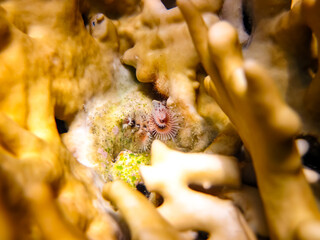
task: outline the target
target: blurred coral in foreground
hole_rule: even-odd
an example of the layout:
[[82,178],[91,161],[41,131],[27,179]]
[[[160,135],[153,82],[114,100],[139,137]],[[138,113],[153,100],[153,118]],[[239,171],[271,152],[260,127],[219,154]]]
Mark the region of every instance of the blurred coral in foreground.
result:
[[314,0],[277,1],[249,0],[162,0],[49,0],[8,0],[0,2],[0,98],[0,239],[184,239],[320,239],[319,188],[320,152],[320,79],[319,75],[320,1]]

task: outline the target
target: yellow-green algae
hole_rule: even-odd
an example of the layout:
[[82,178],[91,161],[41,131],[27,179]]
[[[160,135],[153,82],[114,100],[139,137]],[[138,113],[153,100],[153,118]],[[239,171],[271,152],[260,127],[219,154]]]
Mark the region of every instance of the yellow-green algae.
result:
[[150,165],[150,154],[146,153],[140,153],[138,154],[127,150],[125,151],[121,151],[117,157],[115,162],[112,165],[109,172],[108,171],[109,177],[113,178],[110,180],[122,180],[128,183],[130,186],[136,188],[137,184],[142,183],[142,178],[139,171],[140,166],[146,165]]

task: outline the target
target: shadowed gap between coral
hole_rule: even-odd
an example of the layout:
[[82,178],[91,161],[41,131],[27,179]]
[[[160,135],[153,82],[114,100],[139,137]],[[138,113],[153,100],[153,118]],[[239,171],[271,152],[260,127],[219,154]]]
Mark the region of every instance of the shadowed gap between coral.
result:
[[55,118],[56,125],[58,130],[59,134],[67,133],[68,132],[68,128],[66,123],[65,122],[65,121]]
[[161,1],[163,4],[167,9],[171,9],[177,6],[176,1],[177,0],[161,0]]

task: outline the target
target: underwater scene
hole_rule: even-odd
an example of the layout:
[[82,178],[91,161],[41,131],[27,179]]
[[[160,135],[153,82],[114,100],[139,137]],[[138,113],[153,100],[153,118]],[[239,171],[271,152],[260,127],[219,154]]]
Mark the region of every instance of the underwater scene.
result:
[[320,6],[319,0],[117,0],[0,0],[0,240],[76,239],[105,240],[215,240],[320,239],[320,76],[319,72]]

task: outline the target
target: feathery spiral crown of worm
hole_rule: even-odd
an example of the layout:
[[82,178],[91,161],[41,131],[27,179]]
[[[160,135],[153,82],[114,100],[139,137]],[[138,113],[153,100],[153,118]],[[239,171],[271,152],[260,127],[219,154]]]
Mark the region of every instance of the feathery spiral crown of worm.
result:
[[149,129],[153,137],[157,139],[164,140],[175,139],[173,138],[177,135],[179,128],[178,119],[174,113],[168,108],[167,109],[166,102],[164,101],[162,102],[154,100],[152,101],[152,105],[153,107],[152,112],[149,118]]

